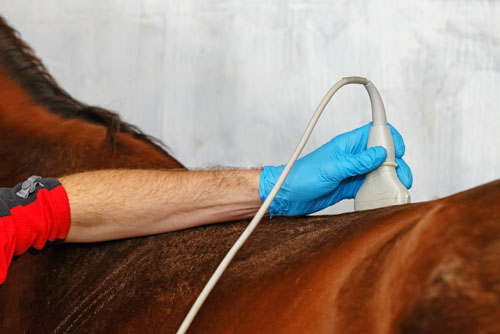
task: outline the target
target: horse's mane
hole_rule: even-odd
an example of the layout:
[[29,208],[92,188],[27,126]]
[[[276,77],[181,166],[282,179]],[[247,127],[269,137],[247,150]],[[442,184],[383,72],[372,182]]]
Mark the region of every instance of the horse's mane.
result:
[[145,134],[138,128],[121,120],[118,114],[102,108],[85,104],[73,98],[70,94],[60,87],[34,52],[32,48],[23,41],[17,31],[9,26],[4,18],[0,16],[0,62],[8,73],[13,76],[37,103],[47,108],[50,112],[69,119],[78,118],[96,124],[105,126],[107,130],[107,140],[114,144],[116,135],[119,132],[131,134],[135,138],[142,140],[162,150],[166,147],[160,140]]

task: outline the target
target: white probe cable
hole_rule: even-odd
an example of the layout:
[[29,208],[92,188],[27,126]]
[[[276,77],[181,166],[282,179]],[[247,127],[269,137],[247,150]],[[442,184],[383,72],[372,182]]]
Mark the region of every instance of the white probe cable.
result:
[[242,246],[259,223],[277,194],[289,173],[292,167],[298,158],[309,138],[316,124],[324,109],[334,94],[343,86],[349,84],[361,84],[366,85],[371,82],[365,78],[359,77],[345,77],[339,81],[329,90],[316,109],[301,139],[273,188],[264,202],[259,209],[256,214],[247,227],[237,240],[221,262],[199,295],[186,316],[176,334],[185,334],[196,315],[211,291],[235,255]]

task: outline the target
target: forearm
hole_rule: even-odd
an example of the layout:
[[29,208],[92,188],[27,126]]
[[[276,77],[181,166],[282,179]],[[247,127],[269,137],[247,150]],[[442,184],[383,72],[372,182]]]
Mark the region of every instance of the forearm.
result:
[[189,171],[120,170],[105,170],[71,175],[59,178],[67,193],[71,210],[71,225],[66,242],[93,242],[153,234],[182,229],[205,224],[241,219],[251,217],[262,203],[259,194],[259,184],[260,170]]

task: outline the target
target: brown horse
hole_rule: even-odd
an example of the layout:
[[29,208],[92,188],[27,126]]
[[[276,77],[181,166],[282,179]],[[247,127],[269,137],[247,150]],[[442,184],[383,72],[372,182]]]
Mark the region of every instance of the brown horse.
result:
[[[500,180],[477,188],[436,201],[333,216],[281,218],[263,221],[210,295],[190,329],[192,333],[500,333]],[[247,223],[237,222],[213,225],[148,237],[95,244],[65,245],[47,250],[36,256],[26,255],[14,262],[0,293],[0,332],[5,333],[86,333],[90,332],[123,333],[174,333],[207,279]],[[11,186],[33,174],[55,177],[74,172],[106,168],[183,168],[180,164],[166,153],[156,142],[108,111],[78,102],[59,87],[30,49],[4,21],[0,19],[0,179],[2,186]]]

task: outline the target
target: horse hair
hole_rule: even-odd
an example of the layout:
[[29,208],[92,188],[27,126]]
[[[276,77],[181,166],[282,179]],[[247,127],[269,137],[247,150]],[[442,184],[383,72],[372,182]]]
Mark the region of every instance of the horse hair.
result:
[[47,108],[50,112],[69,119],[78,118],[96,124],[105,126],[107,130],[107,140],[114,145],[116,134],[120,132],[129,134],[154,146],[163,151],[168,149],[160,140],[144,133],[137,127],[123,121],[118,114],[96,106],[90,106],[75,99],[66,91],[58,85],[56,81],[36,55],[31,47],[22,40],[18,31],[9,26],[5,19],[0,15],[0,57],[0,62],[4,67],[32,97],[39,104]]

